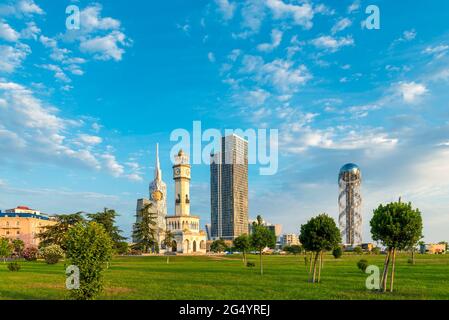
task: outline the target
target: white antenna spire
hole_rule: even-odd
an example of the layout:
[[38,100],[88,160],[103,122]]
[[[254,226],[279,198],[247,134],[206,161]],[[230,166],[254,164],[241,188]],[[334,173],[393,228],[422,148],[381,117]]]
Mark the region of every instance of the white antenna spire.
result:
[[160,168],[159,155],[159,145],[157,142],[156,147],[156,159],[155,176],[155,180],[161,180],[162,178],[162,173]]

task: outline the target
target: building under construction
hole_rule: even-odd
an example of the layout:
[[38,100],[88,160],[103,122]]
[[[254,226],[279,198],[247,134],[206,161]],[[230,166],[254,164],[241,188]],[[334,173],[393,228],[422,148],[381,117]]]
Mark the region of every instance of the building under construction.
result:
[[343,244],[350,246],[362,245],[362,214],[361,212],[362,198],[360,190],[361,186],[361,169],[355,164],[350,163],[345,165],[340,169],[338,181],[339,183],[339,223]]

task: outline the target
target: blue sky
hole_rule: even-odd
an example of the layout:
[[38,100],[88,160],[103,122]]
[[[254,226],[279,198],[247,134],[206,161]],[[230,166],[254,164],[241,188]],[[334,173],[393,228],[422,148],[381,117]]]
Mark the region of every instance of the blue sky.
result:
[[[260,214],[273,223],[283,223],[285,232],[298,232],[300,225],[312,216],[324,211],[337,218],[338,169],[347,162],[359,163],[363,176],[364,239],[369,240],[369,220],[375,206],[401,197],[423,210],[426,241],[447,240],[449,225],[449,29],[447,1],[303,1],[271,0],[163,1],[98,2],[84,1],[19,0],[2,2],[0,9],[0,208],[4,209],[24,204],[48,213],[93,212],[108,206],[120,212],[119,224],[129,234],[132,225],[136,199],[147,196],[148,184],[152,178],[156,143],[160,142],[162,170],[169,189],[168,211],[173,209],[170,151],[174,143],[170,141],[170,132],[179,128],[191,130],[193,120],[201,121],[203,129],[269,128],[279,130],[279,172],[272,176],[260,176],[257,164],[250,167],[250,216]],[[209,195],[209,169],[207,165],[194,165],[192,186],[192,211],[201,216],[203,224],[210,220]],[[376,4],[380,10],[380,30],[370,30],[364,27],[366,6]],[[77,5],[81,11],[81,25],[78,31],[66,29],[66,6]]]

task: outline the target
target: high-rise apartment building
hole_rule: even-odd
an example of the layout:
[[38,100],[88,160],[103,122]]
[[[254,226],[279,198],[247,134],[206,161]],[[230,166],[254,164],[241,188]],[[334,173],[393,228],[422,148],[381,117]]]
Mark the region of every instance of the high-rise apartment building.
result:
[[213,239],[222,238],[226,240],[232,240],[242,234],[248,234],[248,142],[244,139],[234,134],[221,138],[220,152],[216,152],[211,155],[211,164],[210,168],[211,178],[211,235]]

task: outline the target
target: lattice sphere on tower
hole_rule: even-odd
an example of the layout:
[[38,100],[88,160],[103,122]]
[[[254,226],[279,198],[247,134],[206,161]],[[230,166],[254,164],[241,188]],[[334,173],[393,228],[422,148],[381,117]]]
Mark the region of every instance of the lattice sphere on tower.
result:
[[342,239],[345,244],[354,246],[362,244],[362,214],[361,210],[362,206],[361,186],[362,178],[360,168],[355,164],[350,163],[345,165],[340,169],[338,181],[339,185],[339,223]]

